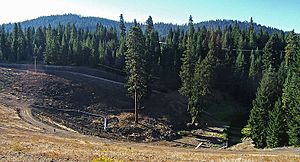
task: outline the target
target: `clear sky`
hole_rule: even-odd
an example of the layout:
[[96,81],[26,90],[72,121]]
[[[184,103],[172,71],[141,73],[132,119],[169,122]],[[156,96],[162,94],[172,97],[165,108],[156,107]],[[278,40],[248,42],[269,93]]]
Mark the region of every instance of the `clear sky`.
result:
[[126,21],[131,21],[135,18],[140,22],[144,22],[150,14],[155,22],[170,22],[180,24],[187,23],[189,15],[193,15],[194,22],[198,22],[207,20],[224,19],[231,19],[243,21],[249,21],[252,16],[254,21],[260,24],[278,28],[285,30],[290,30],[295,29],[296,33],[300,33],[300,0],[3,0],[0,7],[0,24],[5,23],[22,21],[43,16],[68,13],[73,13],[85,16],[94,16],[107,18],[115,20],[119,20],[119,16],[122,12]]

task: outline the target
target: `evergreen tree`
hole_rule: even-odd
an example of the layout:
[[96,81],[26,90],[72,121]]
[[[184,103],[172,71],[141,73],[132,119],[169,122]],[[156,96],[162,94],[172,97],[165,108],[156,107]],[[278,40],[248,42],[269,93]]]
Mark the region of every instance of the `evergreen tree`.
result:
[[[150,15],[146,22],[147,26],[146,24],[145,39],[146,37],[145,42],[146,51],[145,49],[146,61],[146,72],[149,74],[148,79],[149,84],[151,81],[152,76],[154,73],[154,69],[157,67],[158,63],[156,62],[156,58],[158,54],[156,53],[160,53],[160,49],[159,42],[158,33],[154,30],[154,26],[153,21],[151,16]],[[150,95],[151,93],[151,88],[152,87],[148,86],[148,90],[147,94]]]
[[44,59],[43,57],[43,53],[45,49],[46,39],[44,31],[43,33],[43,29],[42,27],[38,27],[36,31],[34,37],[33,43],[34,45],[33,44],[34,51],[34,55],[35,57],[36,55],[38,60],[42,60]]
[[252,17],[251,16],[249,31],[248,30],[249,34],[249,48],[253,50],[256,49],[256,36],[254,28],[254,25]]
[[4,61],[8,61],[10,56],[11,56],[10,50],[10,46],[7,33],[6,34],[5,30],[3,25],[0,29],[0,49],[3,62]]
[[90,48],[89,64],[90,66],[95,67],[99,64],[99,58],[98,60],[99,55],[98,50],[98,44],[94,35],[88,44],[89,50]]
[[250,59],[250,63],[249,74],[249,78],[253,80],[254,80],[254,76],[255,76],[257,70],[256,69],[256,57],[253,50],[251,52]]
[[216,55],[217,55],[215,48],[216,48],[214,35],[213,33],[210,43],[209,48],[210,48],[209,52],[203,61],[201,61],[200,57],[196,65],[193,81],[192,89],[192,93],[191,97],[189,101],[190,108],[189,111],[191,115],[192,119],[192,123],[199,122],[199,118],[201,114],[201,112],[205,109],[207,96],[211,93],[211,87],[214,70],[217,65],[217,59]]
[[147,80],[147,76],[145,64],[145,40],[141,29],[139,25],[137,25],[136,20],[134,26],[131,27],[129,31],[126,44],[128,48],[126,55],[126,64],[127,80],[127,84],[126,84],[129,96],[135,100],[135,121],[137,124],[138,120],[138,115],[137,111],[141,102],[146,95],[147,93],[147,87],[148,85]]
[[61,46],[60,50],[59,54],[60,52],[60,58],[59,60],[60,64],[64,65],[68,65],[69,64],[68,60],[69,62],[68,57],[69,47],[66,34],[64,34],[62,38]]
[[17,26],[18,26],[17,29],[17,54],[16,52],[17,58],[17,62],[26,60],[27,56],[26,55],[26,41],[25,36],[20,23],[18,23]]
[[126,44],[126,29],[124,19],[122,13],[120,16],[119,28],[120,26],[120,39],[119,48],[117,52],[117,58],[116,63],[117,67],[121,68],[122,69],[124,68],[125,64],[125,54],[127,49]]
[[30,27],[26,29],[25,38],[25,54],[24,59],[27,60],[32,60],[33,52],[33,43],[34,33],[34,29],[31,27]]
[[266,144],[267,142],[267,147],[272,148],[279,147],[284,145],[285,137],[285,130],[284,111],[283,111],[281,102],[280,97],[275,103],[273,110],[271,110],[269,116],[269,120],[267,133]]
[[16,62],[18,61],[17,56],[19,55],[18,52],[18,34],[19,36],[18,31],[19,33],[18,24],[16,23],[15,22],[14,27],[12,33],[12,39],[11,50],[12,54],[10,55],[9,60],[11,62]]
[[269,111],[271,111],[278,96],[277,87],[277,83],[276,74],[273,68],[270,67],[264,74],[259,87],[257,91],[255,100],[253,102],[253,108],[252,108],[249,120],[249,124],[251,129],[251,137],[254,142],[255,146],[259,148],[263,148],[266,147],[267,143],[266,144],[267,133],[269,122]]
[[46,36],[46,45],[45,50],[44,63],[49,64],[56,64],[58,59],[59,49],[59,43],[57,38],[57,34],[55,30],[49,25],[47,29]]
[[247,65],[245,57],[243,50],[244,48],[245,50],[245,43],[246,43],[242,35],[241,35],[239,39],[238,47],[237,52],[237,56],[235,64],[235,72],[238,78],[238,79],[245,80],[246,68],[246,63]]
[[288,126],[288,131],[289,141],[289,145],[300,146],[300,90],[300,50],[299,39],[296,34],[293,31],[288,34],[287,41],[287,45],[285,49],[285,68],[287,71],[287,76],[285,80],[283,91],[282,99],[283,107],[286,112],[286,118]]
[[101,41],[100,40],[98,48],[99,58],[98,57],[99,61],[100,64],[104,64],[105,57],[106,53],[106,47],[105,43],[104,43]]
[[269,35],[267,31],[262,27],[261,26],[257,35],[257,45],[260,50],[262,50],[265,46],[268,41],[270,36]]
[[279,41],[278,34],[276,33],[274,33],[270,38],[266,44],[264,48],[264,54],[262,56],[263,70],[265,70],[269,68],[269,66],[271,66],[277,70],[278,70],[279,67],[281,62],[280,57],[280,50],[282,49],[279,49]]
[[[189,24],[189,29],[188,34],[186,47],[182,60],[182,64],[180,73],[181,83],[180,93],[184,96],[188,98],[188,100],[190,99],[192,95],[192,91],[193,79],[194,78],[193,73],[194,75],[195,62],[196,58],[195,57],[195,52],[196,54],[193,38],[194,30],[192,17],[190,15]],[[189,109],[189,103],[188,105],[188,111]]]
[[285,83],[284,91],[283,96],[283,107],[287,112],[287,119],[288,131],[287,131],[289,138],[289,144],[295,146],[300,146],[300,96],[300,80],[299,71],[298,74],[294,73],[289,73]]

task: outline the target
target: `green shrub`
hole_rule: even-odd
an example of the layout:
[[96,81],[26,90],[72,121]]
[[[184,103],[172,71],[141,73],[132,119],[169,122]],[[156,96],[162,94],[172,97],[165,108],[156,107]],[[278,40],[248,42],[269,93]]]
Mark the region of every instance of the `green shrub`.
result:
[[181,136],[186,136],[192,133],[189,131],[181,130],[183,131],[177,131],[177,134]]
[[246,138],[250,137],[251,133],[251,129],[249,124],[247,124],[241,131],[242,136],[245,138]]

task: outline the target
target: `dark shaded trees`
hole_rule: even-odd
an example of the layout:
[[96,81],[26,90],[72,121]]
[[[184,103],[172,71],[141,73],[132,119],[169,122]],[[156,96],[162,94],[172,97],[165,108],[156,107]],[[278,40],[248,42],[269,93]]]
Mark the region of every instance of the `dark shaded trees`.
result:
[[299,128],[300,122],[300,51],[299,38],[293,31],[288,34],[287,41],[287,45],[285,49],[286,54],[285,55],[285,68],[287,72],[287,76],[285,80],[282,97],[282,101],[283,107],[286,112],[286,117],[288,128],[289,144],[292,145],[296,146],[300,146],[300,126]]
[[252,108],[249,120],[249,124],[251,129],[251,137],[253,140],[255,145],[259,148],[263,148],[267,146],[266,140],[267,138],[267,132],[269,123],[269,112],[273,109],[275,101],[277,100],[277,84],[276,73],[274,69],[270,67],[269,68],[264,74],[259,87],[257,91],[255,100],[253,102],[253,108]]

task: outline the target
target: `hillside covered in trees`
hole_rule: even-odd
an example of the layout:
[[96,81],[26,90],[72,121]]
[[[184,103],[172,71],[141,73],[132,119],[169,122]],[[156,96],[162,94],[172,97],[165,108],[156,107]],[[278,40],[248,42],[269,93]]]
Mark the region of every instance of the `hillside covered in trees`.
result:
[[[102,24],[103,26],[110,27],[116,27],[116,29],[119,33],[118,21],[110,20],[105,18],[93,17],[85,17],[73,14],[66,14],[62,15],[43,16],[35,19],[20,22],[21,26],[24,28],[32,27],[37,28],[41,26],[46,26],[50,24],[53,27],[57,27],[60,23],[60,25],[75,24],[76,27],[84,29],[95,30],[98,23]],[[250,23],[246,21],[222,20],[213,20],[209,21],[205,21],[194,24],[195,28],[204,27],[202,26],[209,27],[215,27],[220,26],[221,29],[223,29],[227,26],[235,24],[237,22],[242,29],[245,29],[249,27]],[[171,28],[176,29],[178,26],[182,30],[187,30],[187,24],[182,25],[159,22],[154,24],[155,29],[161,36],[166,36]],[[277,32],[280,30],[275,28],[269,27],[254,23],[254,29],[257,33],[261,27],[269,33]],[[10,31],[14,28],[14,23],[4,24],[4,29]],[[125,22],[125,24],[127,31],[134,22]],[[145,30],[146,26],[145,24],[141,24],[142,30]]]
[[249,25],[243,26],[239,21],[224,26],[200,27],[193,23],[192,16],[189,20],[188,25],[183,28],[177,26],[168,29],[166,36],[159,37],[159,31],[163,29],[156,27],[150,16],[143,27],[135,21],[128,30],[122,14],[119,23],[114,27],[104,25],[98,22],[94,30],[89,30],[84,27],[69,23],[65,24],[52,25],[44,24],[38,27],[22,27],[22,24],[15,24],[10,32],[4,24],[0,30],[0,61],[14,63],[31,62],[33,56],[37,56],[39,62],[46,64],[63,65],[82,65],[94,67],[105,65],[126,71],[128,95],[135,101],[135,108],[142,106],[144,100],[151,95],[153,77],[158,77],[164,85],[171,89],[178,90],[187,100],[187,109],[191,117],[191,124],[201,126],[202,116],[209,106],[208,100],[217,90],[230,95],[240,102],[252,108],[248,123],[244,130],[245,134],[252,138],[256,146],[260,148],[285,146],[289,145],[300,146],[300,75],[300,50],[299,37],[292,31],[287,34],[282,31],[277,30],[270,33],[265,27],[255,26],[251,17]]

